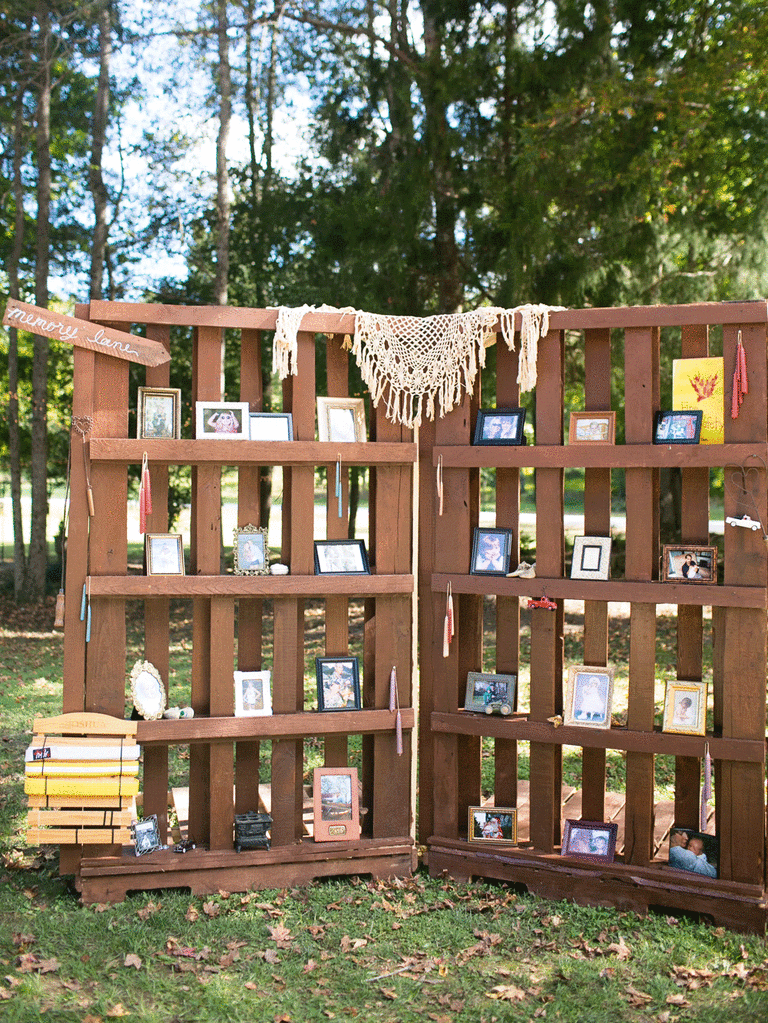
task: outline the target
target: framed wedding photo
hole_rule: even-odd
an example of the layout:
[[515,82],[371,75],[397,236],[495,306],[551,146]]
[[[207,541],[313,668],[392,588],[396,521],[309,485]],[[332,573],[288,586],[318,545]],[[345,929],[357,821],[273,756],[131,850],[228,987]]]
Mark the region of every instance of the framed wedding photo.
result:
[[464,710],[472,712],[490,714],[494,713],[506,716],[510,714],[514,706],[517,674],[500,674],[468,672],[467,679]]
[[574,544],[570,577],[577,579],[586,579],[605,580],[609,579],[610,559],[612,542],[611,537],[591,537],[583,536],[574,538]]
[[470,570],[471,574],[506,576],[509,570],[512,542],[512,530],[499,528],[475,527],[474,531]]
[[678,734],[706,735],[707,682],[702,681],[687,681],[677,680],[668,682],[666,688],[662,731]]
[[717,548],[713,546],[696,546],[664,545],[662,556],[662,575],[663,581],[668,581],[690,583],[717,583]]
[[522,408],[498,408],[494,409],[479,409],[473,442],[474,445],[520,445],[524,443],[524,436],[523,431],[525,420],[526,410]]
[[145,538],[145,557],[146,575],[185,575],[185,568],[183,546],[183,539],[181,534],[160,533],[146,533]]
[[358,773],[356,768],[315,768],[313,775],[313,805],[314,841],[341,841],[358,840],[360,836],[360,824],[358,782]]
[[343,398],[317,397],[318,425],[318,440],[341,443],[365,442],[367,438],[365,416],[365,404],[363,398]]
[[139,386],[137,405],[137,439],[179,439],[181,435],[181,390],[177,388],[160,388]]
[[596,863],[611,864],[614,859],[618,826],[616,822],[601,822],[567,819],[564,823],[561,851],[562,855]]
[[196,405],[196,438],[201,439],[246,439],[250,438],[249,407],[248,402],[232,402],[198,401]]
[[517,843],[517,809],[512,807],[491,807],[469,806],[468,811],[468,822],[467,837],[470,842],[500,843],[513,845]]
[[653,440],[654,444],[699,444],[703,415],[703,410],[685,410],[683,411],[659,411],[655,413]]
[[234,575],[254,575],[269,574],[267,531],[266,527],[257,527],[249,524],[234,529]]
[[314,542],[314,554],[315,574],[319,575],[326,574],[344,575],[371,574],[364,540],[323,540]]
[[362,706],[358,657],[323,657],[316,659],[316,677],[318,700],[318,710],[322,712],[329,711],[360,710]]
[[569,444],[587,443],[592,444],[615,444],[615,412],[573,412],[570,417],[569,436]]
[[611,711],[613,694],[614,668],[583,665],[569,667],[563,718],[565,724],[607,729],[611,727]]
[[271,688],[271,674],[269,670],[260,671],[234,671],[235,717],[266,716],[272,715]]
[[288,441],[293,440],[293,430],[292,413],[267,413],[261,412],[255,413],[251,412],[249,415],[250,427],[249,439],[257,441]]

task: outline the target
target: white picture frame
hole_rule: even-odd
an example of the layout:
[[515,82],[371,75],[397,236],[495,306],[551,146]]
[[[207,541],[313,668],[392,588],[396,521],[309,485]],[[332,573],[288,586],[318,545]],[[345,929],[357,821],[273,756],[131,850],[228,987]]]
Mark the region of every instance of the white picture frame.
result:
[[250,671],[243,671],[235,670],[234,675],[235,717],[272,716],[271,684],[271,674],[270,670]]
[[222,440],[250,439],[250,411],[248,402],[206,401],[197,401],[195,405],[196,417],[196,439]]
[[273,442],[293,441],[293,423],[292,412],[280,413],[250,412],[249,417],[249,436],[252,441]]
[[576,536],[574,542],[570,578],[575,579],[583,579],[608,580],[610,573],[610,560],[612,541],[612,537]]

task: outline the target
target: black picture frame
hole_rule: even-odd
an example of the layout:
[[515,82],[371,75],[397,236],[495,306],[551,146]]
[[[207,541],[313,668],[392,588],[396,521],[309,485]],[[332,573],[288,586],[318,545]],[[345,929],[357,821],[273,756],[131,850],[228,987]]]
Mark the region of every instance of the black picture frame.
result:
[[157,815],[153,814],[135,821],[131,827],[135,845],[135,853],[137,857],[151,853],[161,848],[158,820]]
[[655,413],[654,420],[653,443],[662,445],[681,444],[699,444],[703,417],[703,410],[690,410],[662,410]]
[[518,446],[525,443],[524,428],[526,413],[525,408],[489,408],[479,410],[474,434],[473,445],[480,446]]
[[[470,574],[475,574],[497,576],[505,576],[509,570],[513,533],[511,529],[500,528],[474,527],[470,570]],[[495,553],[496,549],[494,538],[498,539],[498,555]]]
[[341,539],[337,540],[314,540],[314,567],[316,575],[370,575],[370,566],[364,541],[359,539]]
[[318,710],[322,712],[348,711],[362,709],[362,704],[358,657],[329,656],[315,658],[318,702]]

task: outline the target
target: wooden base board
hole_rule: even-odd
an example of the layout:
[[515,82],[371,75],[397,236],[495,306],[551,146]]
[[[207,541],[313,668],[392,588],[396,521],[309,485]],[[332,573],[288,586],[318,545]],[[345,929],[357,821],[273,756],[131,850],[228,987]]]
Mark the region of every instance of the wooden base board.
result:
[[371,875],[376,879],[411,876],[417,865],[416,851],[412,840],[408,837],[399,839],[365,839],[352,843],[304,841],[295,845],[243,852],[194,850],[182,855],[164,849],[138,858],[132,848],[124,848],[120,857],[83,858],[75,882],[84,903],[121,902],[129,892],[170,888],[188,888],[193,895],[211,894],[221,890],[240,892],[261,888],[280,888],[305,884],[317,878],[347,875]]
[[446,875],[463,882],[474,877],[490,878],[524,886],[531,893],[553,900],[568,900],[582,905],[611,907],[644,915],[650,910],[695,913],[719,926],[724,926],[738,932],[764,934],[768,923],[768,894],[762,887],[690,875],[661,864],[640,868],[617,862],[608,866],[585,866],[558,855],[546,855],[513,847],[492,849],[461,841],[432,837],[428,843],[430,876]]

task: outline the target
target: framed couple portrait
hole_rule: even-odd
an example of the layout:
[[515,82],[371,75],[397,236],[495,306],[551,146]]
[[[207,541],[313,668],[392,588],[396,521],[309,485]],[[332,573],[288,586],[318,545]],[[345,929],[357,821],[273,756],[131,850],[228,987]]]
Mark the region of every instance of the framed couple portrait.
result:
[[567,819],[564,823],[561,851],[562,855],[597,863],[611,864],[614,859],[618,827],[617,823]]
[[664,545],[662,556],[662,581],[669,581],[689,583],[717,583],[717,548],[713,546],[698,546]]
[[479,409],[473,441],[473,445],[482,446],[519,445],[524,443],[524,427],[526,410],[522,408],[498,408],[494,409]]
[[267,528],[248,524],[234,529],[234,575],[254,575],[269,574],[269,567],[267,537]]

